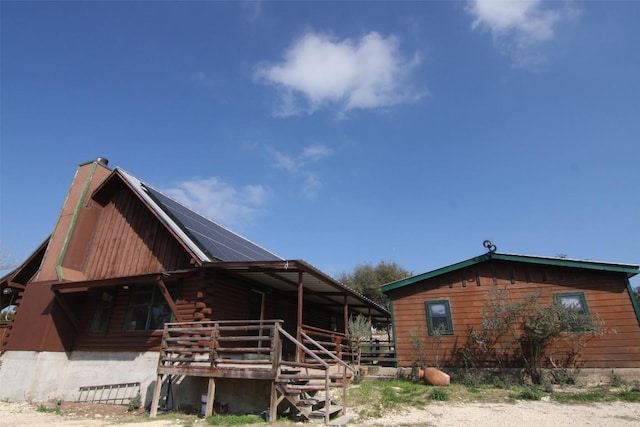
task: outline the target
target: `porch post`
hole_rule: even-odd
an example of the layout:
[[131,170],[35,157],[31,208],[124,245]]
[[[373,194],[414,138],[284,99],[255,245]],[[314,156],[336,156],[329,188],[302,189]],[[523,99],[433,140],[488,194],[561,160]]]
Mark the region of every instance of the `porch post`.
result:
[[[296,339],[300,342],[302,342],[302,336],[301,338],[303,319],[303,273],[301,270],[298,275],[298,287],[297,322],[297,326]],[[296,355],[296,362],[301,362],[303,358],[302,350],[299,348],[297,348]]]
[[158,373],[154,389],[151,405],[149,417],[153,418],[157,416],[157,412],[163,380],[163,375]]
[[348,309],[347,296],[344,296],[344,310],[343,308],[344,314],[344,331],[346,335],[348,332],[348,322],[349,318]]
[[215,390],[215,380],[212,376],[208,380],[207,401],[206,406],[205,417],[210,417],[213,413],[214,406]]

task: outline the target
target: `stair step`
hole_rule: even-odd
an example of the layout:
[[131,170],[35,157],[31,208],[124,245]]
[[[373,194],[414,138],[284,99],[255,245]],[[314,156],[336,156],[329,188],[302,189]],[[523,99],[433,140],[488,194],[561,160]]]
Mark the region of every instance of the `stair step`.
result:
[[326,386],[322,385],[300,385],[286,384],[285,386],[285,390],[289,393],[305,391],[317,391],[324,390]]
[[354,416],[350,414],[348,415],[344,415],[336,418],[329,421],[329,426],[334,426],[336,427],[344,425],[350,422],[354,417]]
[[[312,380],[324,380],[326,375],[322,374],[300,374],[296,375],[284,374],[280,374],[278,377],[279,380],[305,381]],[[335,380],[342,379],[345,377],[341,374],[328,375],[330,380]],[[350,379],[350,375],[347,375],[347,379]]]
[[[327,407],[323,407],[315,410],[310,413],[310,417],[323,417],[326,415],[327,411]],[[329,406],[328,411],[330,416],[331,416],[341,411],[342,411],[343,407],[338,405],[333,405],[333,404]]]

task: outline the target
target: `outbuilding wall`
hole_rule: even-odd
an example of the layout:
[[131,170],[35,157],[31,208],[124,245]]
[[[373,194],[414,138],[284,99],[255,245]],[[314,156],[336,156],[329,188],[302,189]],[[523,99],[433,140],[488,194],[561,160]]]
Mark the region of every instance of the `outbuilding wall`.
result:
[[[412,343],[412,336],[417,337],[422,344],[427,364],[435,364],[437,354],[439,364],[454,364],[454,352],[465,344],[470,326],[479,331],[481,325],[482,311],[492,289],[508,289],[511,296],[516,300],[529,293],[541,292],[541,297],[551,304],[555,293],[583,292],[591,315],[599,315],[609,333],[592,339],[582,353],[582,365],[587,368],[640,368],[640,327],[626,286],[627,280],[624,275],[583,269],[532,265],[494,260],[447,273],[391,291],[395,338],[400,366],[410,366],[417,362],[416,345]],[[454,333],[436,338],[428,334],[425,306],[425,301],[446,300],[450,303]]]

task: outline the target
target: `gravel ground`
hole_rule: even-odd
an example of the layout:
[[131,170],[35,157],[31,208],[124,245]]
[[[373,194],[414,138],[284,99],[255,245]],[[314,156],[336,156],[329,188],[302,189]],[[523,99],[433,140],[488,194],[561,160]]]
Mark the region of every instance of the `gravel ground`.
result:
[[[350,421],[349,426],[375,427],[380,426],[417,426],[450,427],[456,426],[493,427],[514,426],[523,427],[567,426],[640,427],[640,403],[619,403],[577,405],[559,404],[551,402],[538,401],[536,402],[520,402],[512,404],[498,403],[469,403],[463,404],[433,403],[422,409],[413,409],[376,419]],[[165,415],[159,420],[152,421],[141,411],[130,413],[123,406],[107,405],[83,404],[62,402],[60,409],[62,415],[37,411],[38,406],[27,403],[14,403],[0,402],[0,427],[76,426],[81,427],[124,425],[155,427],[184,426],[186,425],[205,426],[205,421],[194,417],[190,419],[172,419]],[[302,425],[302,423],[274,423],[273,426],[283,426]]]

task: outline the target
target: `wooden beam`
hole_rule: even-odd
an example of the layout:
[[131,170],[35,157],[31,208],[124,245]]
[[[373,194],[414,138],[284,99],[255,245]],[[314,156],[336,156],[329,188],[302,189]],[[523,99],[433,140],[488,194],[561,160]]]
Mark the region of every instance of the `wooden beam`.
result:
[[158,373],[154,388],[149,417],[153,418],[156,417],[158,408],[163,379],[163,375],[159,374]]
[[206,417],[212,416],[214,407],[215,389],[216,387],[214,378],[209,378],[208,383],[207,398],[205,416]]
[[20,284],[16,282],[9,281],[8,284],[9,287],[13,288],[17,288],[23,290],[27,289],[26,288],[26,286],[22,284]]
[[175,304],[162,278],[163,277],[158,277],[156,282],[164,298],[171,310],[174,316],[174,319],[178,322],[185,322],[186,320],[180,315],[176,305]]
[[60,294],[56,291],[54,291],[54,295],[56,300],[72,324],[76,332],[80,331],[80,324],[77,319],[73,311],[69,305]]
[[[302,333],[303,317],[304,286],[303,285],[303,273],[299,271],[298,276],[298,291],[297,314],[297,328],[296,339],[300,342],[302,342],[302,338],[301,333]],[[303,358],[302,351],[299,347],[296,356],[296,362],[301,362]]]
[[344,298],[344,304],[343,308],[344,312],[344,333],[347,334],[348,332],[348,325],[349,317],[348,313],[349,307],[347,300],[348,302],[348,298],[346,295]]

